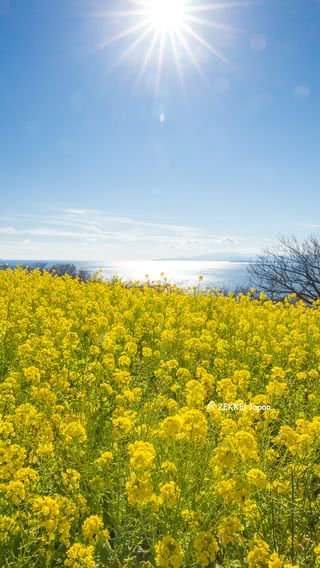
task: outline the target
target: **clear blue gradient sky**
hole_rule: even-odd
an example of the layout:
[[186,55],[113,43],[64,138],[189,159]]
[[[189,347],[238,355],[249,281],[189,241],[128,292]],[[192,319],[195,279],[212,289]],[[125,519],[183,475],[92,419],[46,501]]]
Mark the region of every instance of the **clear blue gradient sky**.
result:
[[318,230],[320,223],[320,135],[320,0],[259,0],[240,6],[232,6],[203,15],[235,30],[194,25],[194,30],[224,55],[231,63],[222,62],[197,41],[189,38],[190,53],[198,61],[205,78],[200,77],[182,47],[179,51],[184,81],[182,88],[170,48],[165,51],[161,78],[156,89],[157,56],[153,55],[141,80],[136,81],[152,35],[119,62],[119,58],[137,36],[127,36],[116,42],[109,39],[139,21],[138,17],[101,16],[107,10],[132,9],[133,5],[124,0],[0,0],[0,180],[1,200],[0,223],[0,258],[124,259],[189,256],[220,252],[251,254],[272,243],[278,235],[293,233],[301,237]]

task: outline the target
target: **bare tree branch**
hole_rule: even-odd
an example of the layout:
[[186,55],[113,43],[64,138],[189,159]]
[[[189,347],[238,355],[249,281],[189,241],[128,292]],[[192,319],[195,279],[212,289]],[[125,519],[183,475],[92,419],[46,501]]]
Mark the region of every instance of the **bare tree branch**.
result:
[[266,292],[273,299],[277,299],[282,298],[288,294],[295,293],[298,298],[310,304],[320,297],[320,237],[312,234],[309,238],[301,242],[294,236],[288,237],[281,237],[276,246],[272,249],[265,249],[261,255],[259,255],[256,261],[250,264],[248,269],[253,283],[260,289]]

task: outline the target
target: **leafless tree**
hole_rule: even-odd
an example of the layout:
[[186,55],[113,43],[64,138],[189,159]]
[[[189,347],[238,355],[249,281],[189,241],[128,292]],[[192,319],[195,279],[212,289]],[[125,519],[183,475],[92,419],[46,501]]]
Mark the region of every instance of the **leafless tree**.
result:
[[58,263],[56,264],[50,268],[50,272],[55,274],[58,276],[63,276],[68,275],[74,278],[78,275],[77,267],[73,264],[67,263],[69,264]]
[[31,262],[27,264],[23,262],[18,264],[1,262],[0,259],[0,270],[12,270],[19,267],[28,272],[35,270],[37,270],[42,273],[46,272],[46,271],[55,276],[61,277],[67,275],[71,276],[73,278],[77,278],[83,282],[88,282],[92,279],[98,280],[98,274],[92,274],[89,270],[82,268],[77,268],[77,266],[71,263],[58,263],[54,265],[50,266],[45,262]]
[[320,298],[320,237],[316,235],[311,235],[310,237],[300,242],[296,237],[281,237],[276,246],[272,249],[267,249],[253,262],[249,266],[249,272],[253,283],[256,287],[265,292],[273,299],[278,299],[292,293],[296,294],[298,298],[310,304],[315,300]]
[[82,281],[86,282],[89,281],[91,276],[89,271],[85,269],[79,269],[73,264],[67,263],[69,264],[58,263],[50,268],[50,272],[55,275],[60,276],[68,275],[74,278],[78,277]]

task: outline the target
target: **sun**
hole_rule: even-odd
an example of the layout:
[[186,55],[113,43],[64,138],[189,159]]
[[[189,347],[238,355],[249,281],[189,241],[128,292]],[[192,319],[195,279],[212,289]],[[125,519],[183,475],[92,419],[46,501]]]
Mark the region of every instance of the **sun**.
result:
[[[99,13],[98,17],[110,17],[119,22],[126,22],[125,27],[119,32],[101,45],[105,48],[112,43],[129,39],[128,43],[115,64],[118,64],[126,59],[132,58],[134,52],[139,52],[140,62],[140,69],[137,75],[136,85],[140,82],[148,67],[153,67],[155,71],[155,92],[159,89],[164,64],[175,66],[181,85],[184,91],[184,81],[185,59],[190,63],[201,77],[205,78],[198,52],[206,51],[221,63],[225,65],[230,63],[229,59],[219,49],[216,45],[219,41],[219,36],[241,32],[225,21],[228,10],[248,5],[248,0],[217,0],[205,3],[200,0],[119,0],[125,5],[123,10]],[[224,16],[224,21],[220,21],[215,16],[221,12]]]
[[149,0],[146,4],[146,17],[156,32],[165,33],[177,32],[183,25],[185,21],[187,13],[186,14],[187,2],[184,0]]

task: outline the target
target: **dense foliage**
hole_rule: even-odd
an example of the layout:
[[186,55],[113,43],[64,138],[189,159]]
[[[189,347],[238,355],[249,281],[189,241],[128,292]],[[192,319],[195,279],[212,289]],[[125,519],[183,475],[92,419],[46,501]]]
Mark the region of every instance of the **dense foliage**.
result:
[[156,566],[166,568],[213,566],[267,568],[315,566],[320,558],[319,514],[320,510],[320,373],[320,318],[317,304],[310,308],[290,297],[280,304],[248,294],[237,296],[145,286],[125,287],[122,283],[84,282],[75,279],[19,269],[0,271],[0,567],[41,567],[65,566],[73,568]]

